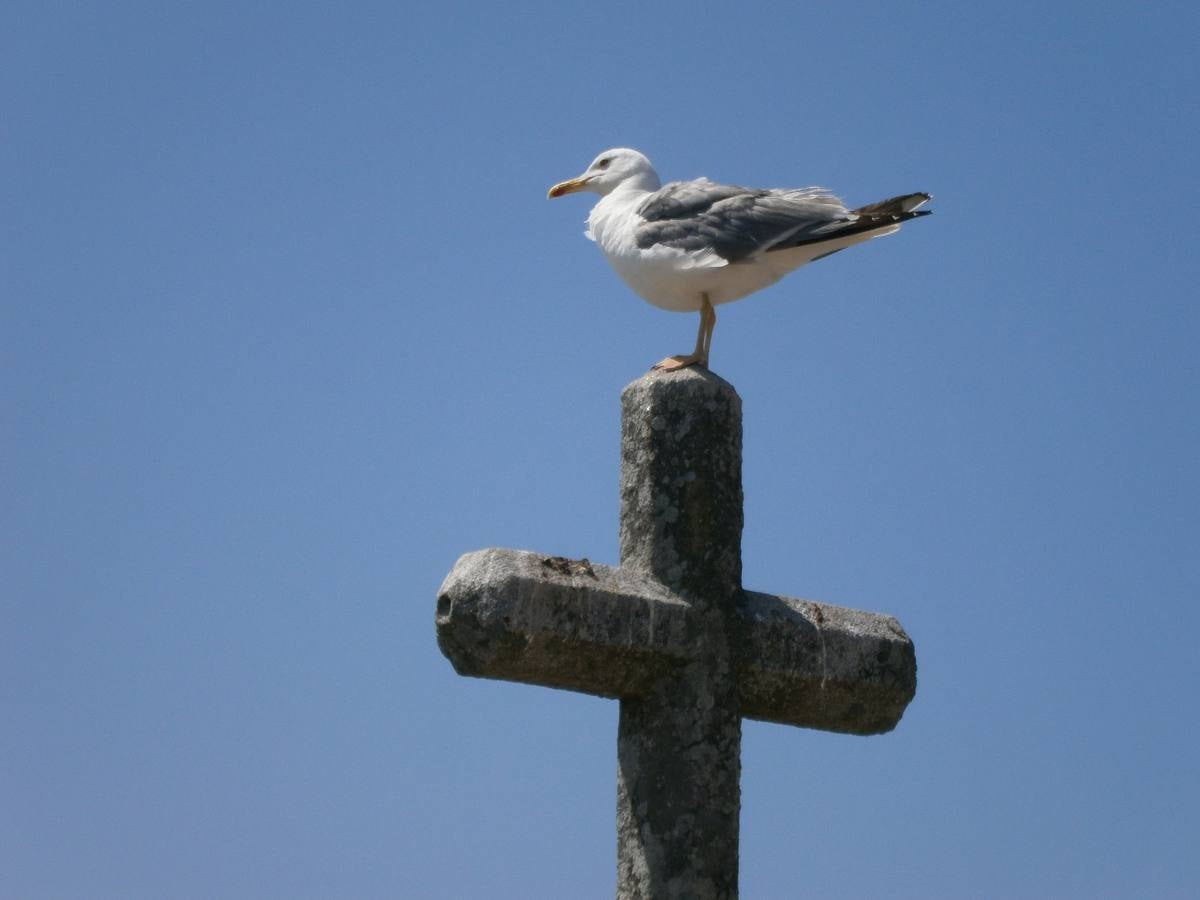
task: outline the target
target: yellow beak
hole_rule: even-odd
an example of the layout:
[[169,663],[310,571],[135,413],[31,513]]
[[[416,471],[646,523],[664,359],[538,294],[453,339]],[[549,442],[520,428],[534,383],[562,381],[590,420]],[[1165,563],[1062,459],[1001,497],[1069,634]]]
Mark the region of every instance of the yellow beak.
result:
[[592,179],[588,176],[582,174],[581,176],[558,183],[552,186],[547,193],[548,198],[556,198],[568,194],[584,190],[587,184]]

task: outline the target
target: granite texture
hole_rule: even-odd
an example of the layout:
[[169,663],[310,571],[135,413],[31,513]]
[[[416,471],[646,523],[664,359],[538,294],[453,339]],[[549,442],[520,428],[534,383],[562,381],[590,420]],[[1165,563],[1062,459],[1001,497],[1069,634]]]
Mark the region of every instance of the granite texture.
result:
[[496,548],[465,554],[455,565],[438,592],[436,620],[438,644],[459,674],[524,682],[619,699],[617,806],[617,900],[728,900],[737,896],[741,718],[745,717],[843,733],[874,734],[894,729],[916,689],[914,646],[896,620],[889,616],[742,589],[740,544],[743,520],[741,474],[741,400],[730,385],[701,367],[670,373],[650,373],[626,387],[621,396],[620,567]]

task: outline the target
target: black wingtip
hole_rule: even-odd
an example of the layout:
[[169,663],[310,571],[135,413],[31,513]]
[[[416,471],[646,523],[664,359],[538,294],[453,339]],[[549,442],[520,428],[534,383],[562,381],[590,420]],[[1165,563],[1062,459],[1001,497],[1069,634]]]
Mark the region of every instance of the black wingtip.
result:
[[928,210],[917,214],[918,208],[932,199],[930,194],[923,192],[915,192],[909,194],[901,195],[861,207],[851,211],[856,215],[867,217],[905,216],[910,218],[914,214],[920,215],[927,214]]

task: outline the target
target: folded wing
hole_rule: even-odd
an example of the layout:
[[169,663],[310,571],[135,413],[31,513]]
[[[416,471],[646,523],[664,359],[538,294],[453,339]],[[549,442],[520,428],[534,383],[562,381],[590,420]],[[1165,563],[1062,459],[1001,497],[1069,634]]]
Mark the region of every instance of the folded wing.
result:
[[763,253],[824,242],[885,228],[926,213],[915,210],[930,197],[922,193],[907,194],[849,211],[836,196],[824,189],[815,187],[789,190],[744,188],[701,180],[670,183],[649,197],[637,211],[642,219],[634,237],[639,248],[646,249],[659,245],[708,256],[716,265],[742,262]]

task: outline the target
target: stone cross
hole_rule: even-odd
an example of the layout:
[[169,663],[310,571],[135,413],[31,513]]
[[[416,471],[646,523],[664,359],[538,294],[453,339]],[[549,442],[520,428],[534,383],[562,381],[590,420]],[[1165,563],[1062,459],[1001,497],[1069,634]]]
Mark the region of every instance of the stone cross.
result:
[[436,619],[438,644],[459,674],[542,685],[620,699],[617,794],[617,900],[676,898],[737,898],[741,718],[746,718],[866,736],[892,730],[916,691],[915,647],[894,617],[741,589],[741,400],[730,385],[701,367],[666,374],[651,372],[622,391],[620,564],[617,568],[516,550],[486,549],[461,556],[438,592]]

